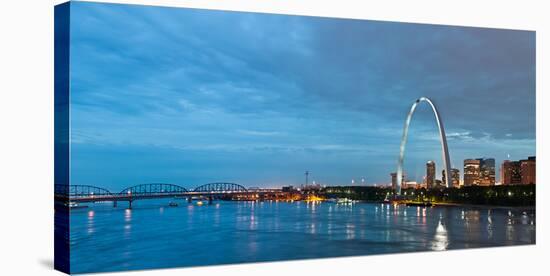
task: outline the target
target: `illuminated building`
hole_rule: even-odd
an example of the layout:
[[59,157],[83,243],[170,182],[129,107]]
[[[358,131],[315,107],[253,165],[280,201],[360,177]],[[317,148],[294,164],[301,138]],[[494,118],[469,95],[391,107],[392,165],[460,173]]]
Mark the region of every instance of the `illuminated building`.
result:
[[520,160],[521,178],[521,183],[524,184],[535,184],[536,182],[536,157],[532,156],[525,160]]
[[479,185],[484,186],[490,186],[495,185],[495,159],[491,158],[482,158],[478,159],[480,162],[479,184]]
[[479,185],[480,177],[480,160],[478,159],[468,159],[464,160],[464,186],[466,186]]
[[403,182],[402,190],[403,189],[407,189],[411,188],[415,189],[419,188],[419,186],[417,182],[415,181],[405,181],[407,182]]
[[436,169],[435,162],[433,161],[428,161],[426,164],[426,185],[428,189],[434,188],[435,186],[435,180],[436,174],[435,176]]
[[[451,175],[452,187],[458,188],[460,185],[460,172],[458,169],[454,168],[452,168],[451,171]],[[442,172],[442,181],[443,185],[446,185],[446,176],[445,178],[446,173],[444,169]]]
[[500,172],[501,182],[504,185],[533,184],[537,183],[536,182],[536,157],[533,156],[523,160],[518,161],[514,161],[506,160],[502,163]]
[[520,161],[516,161],[504,160],[501,166],[500,176],[501,178],[501,184],[504,185],[514,185],[521,184],[522,180],[521,168],[521,164]]

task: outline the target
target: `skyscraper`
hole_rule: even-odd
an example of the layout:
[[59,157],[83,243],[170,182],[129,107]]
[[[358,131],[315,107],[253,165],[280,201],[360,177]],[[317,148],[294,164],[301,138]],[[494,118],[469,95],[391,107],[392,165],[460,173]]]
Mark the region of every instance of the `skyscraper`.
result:
[[480,177],[480,160],[478,159],[468,159],[464,160],[464,186],[466,186],[479,185]]
[[501,183],[504,185],[514,185],[521,184],[522,180],[521,167],[521,162],[517,161],[504,160],[501,166],[501,172],[500,170],[501,178]]
[[430,160],[426,164],[426,183],[427,189],[430,189],[435,187],[436,171],[436,167],[435,162]]
[[[392,189],[394,189],[394,191],[397,187],[397,173],[394,172],[394,173],[389,174],[391,175],[391,179]],[[402,179],[401,183],[405,183],[405,174],[402,175]]]
[[484,186],[488,186],[495,185],[495,159],[493,158],[479,158],[480,164],[479,185]]
[[530,156],[532,157],[528,157],[528,159],[524,160],[520,160],[521,176],[521,183],[524,184],[535,184],[536,182],[536,157],[534,156]]
[[[454,168],[452,168],[451,171],[451,175],[452,187],[459,188],[460,184],[460,172],[458,169]],[[446,174],[445,170],[442,170],[442,184],[446,186]]]

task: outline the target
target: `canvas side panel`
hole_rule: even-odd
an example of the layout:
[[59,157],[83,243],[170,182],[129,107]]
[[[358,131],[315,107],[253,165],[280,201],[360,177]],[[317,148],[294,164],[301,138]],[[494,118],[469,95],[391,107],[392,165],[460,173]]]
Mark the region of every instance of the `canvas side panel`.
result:
[[70,2],[55,6],[54,16],[54,72],[55,76],[54,85],[54,174],[55,195],[54,240],[54,269],[70,274],[70,235],[69,210],[66,205],[68,202],[70,178],[69,172],[70,166],[70,102],[69,98],[70,88],[69,78],[70,74]]

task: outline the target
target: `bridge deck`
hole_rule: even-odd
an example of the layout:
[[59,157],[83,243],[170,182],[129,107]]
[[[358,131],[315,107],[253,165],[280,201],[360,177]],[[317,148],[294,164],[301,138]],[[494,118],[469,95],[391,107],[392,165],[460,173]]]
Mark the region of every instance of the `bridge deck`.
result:
[[131,201],[143,199],[169,198],[176,197],[210,196],[217,197],[227,195],[251,195],[258,194],[256,195],[270,194],[275,193],[270,191],[240,191],[236,192],[232,191],[211,191],[209,192],[189,192],[167,193],[154,193],[132,194],[121,194],[99,195],[73,195],[69,196],[63,195],[56,195],[56,199],[67,201],[83,203],[86,202],[118,201]]

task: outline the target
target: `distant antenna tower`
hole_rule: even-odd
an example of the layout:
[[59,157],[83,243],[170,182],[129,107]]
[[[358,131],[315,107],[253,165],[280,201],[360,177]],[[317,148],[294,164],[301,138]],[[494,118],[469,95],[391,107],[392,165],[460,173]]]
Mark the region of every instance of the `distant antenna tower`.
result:
[[308,185],[308,181],[309,171],[306,170],[305,173],[305,185],[307,186]]

